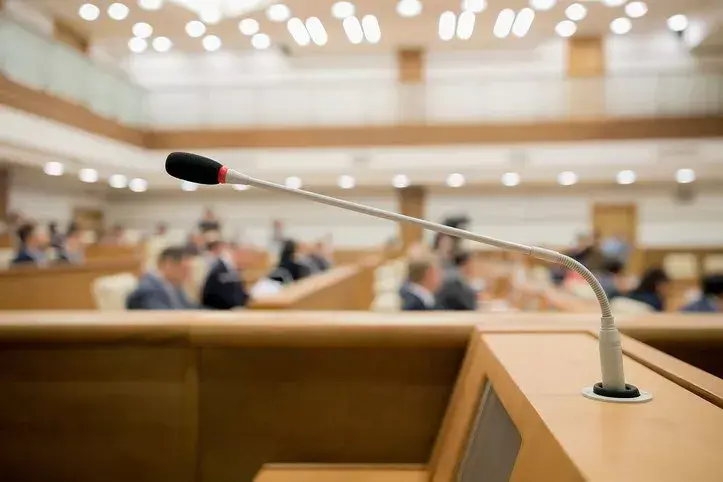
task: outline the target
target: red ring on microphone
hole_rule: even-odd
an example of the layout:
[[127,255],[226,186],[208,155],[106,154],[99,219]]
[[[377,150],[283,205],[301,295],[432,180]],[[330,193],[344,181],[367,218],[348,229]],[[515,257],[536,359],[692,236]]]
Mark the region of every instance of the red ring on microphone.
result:
[[218,183],[221,184],[225,184],[226,182],[226,176],[228,171],[228,167],[224,166],[220,166],[222,167],[219,169],[218,178]]

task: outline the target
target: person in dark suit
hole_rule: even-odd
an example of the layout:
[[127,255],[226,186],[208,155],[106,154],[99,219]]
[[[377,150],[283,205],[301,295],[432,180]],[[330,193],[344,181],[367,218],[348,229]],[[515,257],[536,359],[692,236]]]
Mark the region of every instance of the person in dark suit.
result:
[[27,223],[20,226],[17,231],[17,235],[20,243],[18,251],[11,262],[11,266],[39,266],[45,264],[46,258],[43,251],[46,247],[48,241],[35,224]]
[[234,308],[246,306],[250,299],[245,283],[240,273],[241,269],[248,264],[250,253],[242,246],[232,246],[221,254],[212,265],[205,282],[202,292],[202,305],[207,308],[219,310],[229,310]]
[[477,309],[477,293],[470,284],[470,280],[472,276],[472,258],[469,252],[460,252],[455,254],[452,261],[453,267],[445,271],[441,286],[436,294],[436,301],[439,309],[446,310],[463,310],[472,311]]
[[650,305],[656,311],[664,311],[664,301],[665,293],[669,284],[669,278],[662,268],[650,268],[643,276],[639,284],[635,289],[628,293],[625,297]]
[[130,310],[175,310],[194,309],[199,308],[191,302],[184,291],[184,287],[190,276],[192,268],[192,255],[183,247],[168,247],[162,251],[158,258],[156,271],[149,272],[142,277],[137,288],[129,295],[126,301],[126,307]]
[[326,271],[331,268],[331,264],[325,253],[325,245],[321,240],[315,243],[307,257],[307,262],[312,268],[314,272],[321,272]]
[[291,281],[297,281],[309,275],[309,269],[297,261],[297,253],[298,245],[296,241],[292,240],[287,240],[283,243],[278,263],[273,272],[279,275],[271,279],[278,280],[283,283]]
[[433,293],[438,289],[440,283],[441,273],[437,259],[433,256],[426,254],[422,254],[411,258],[408,264],[408,275],[407,280],[402,286],[399,291],[403,311],[422,311],[439,309]]
[[685,306],[682,310],[684,312],[710,313],[723,312],[723,274],[715,274],[704,277],[702,281],[702,296],[697,300]]

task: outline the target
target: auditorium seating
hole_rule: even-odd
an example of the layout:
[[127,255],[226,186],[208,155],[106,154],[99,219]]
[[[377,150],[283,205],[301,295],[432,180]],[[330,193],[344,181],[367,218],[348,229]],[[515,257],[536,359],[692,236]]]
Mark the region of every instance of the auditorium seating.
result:
[[131,273],[121,273],[113,275],[100,277],[94,280],[92,285],[93,297],[96,307],[101,311],[122,311],[126,309],[126,299],[138,285],[138,277]]

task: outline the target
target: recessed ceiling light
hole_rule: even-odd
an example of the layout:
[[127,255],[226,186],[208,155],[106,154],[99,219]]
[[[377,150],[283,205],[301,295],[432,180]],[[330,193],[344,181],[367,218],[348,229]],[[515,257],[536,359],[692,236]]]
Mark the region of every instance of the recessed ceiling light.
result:
[[578,181],[578,176],[574,172],[570,171],[565,171],[558,174],[557,180],[560,185],[566,186],[575,185]]
[[475,13],[481,13],[486,9],[487,5],[487,0],[462,0],[462,11],[469,11]]
[[317,45],[322,46],[326,44],[328,40],[328,36],[326,31],[321,21],[316,17],[311,17],[306,20],[306,28],[313,42]]
[[233,189],[240,191],[244,191],[249,189],[249,186],[245,184],[234,184],[233,187]]
[[610,24],[610,28],[613,33],[620,35],[626,34],[630,31],[632,27],[632,23],[630,19],[626,17],[621,17],[613,20]]
[[153,33],[153,27],[149,24],[145,22],[139,22],[134,25],[132,29],[132,34],[136,37],[144,39],[150,37]]
[[110,18],[120,21],[125,19],[129,13],[129,8],[125,4],[121,3],[112,3],[108,8],[108,14]]
[[513,24],[512,32],[516,37],[521,38],[525,36],[529,31],[533,22],[535,17],[535,13],[533,9],[529,8],[523,8],[517,15]]
[[446,11],[440,15],[439,22],[438,30],[438,34],[441,40],[446,41],[450,40],[454,37],[456,25],[456,16],[454,12],[450,11]]
[[381,37],[381,33],[379,24],[376,16],[372,15],[365,15],[362,20],[362,26],[364,35],[366,39],[369,43],[375,44],[379,42]]
[[241,33],[245,35],[250,36],[258,33],[259,29],[259,23],[255,19],[249,18],[245,18],[239,22],[238,26]]
[[409,186],[410,185],[410,181],[408,177],[403,174],[399,174],[394,176],[392,183],[395,188],[405,188]]
[[202,39],[202,44],[205,50],[209,52],[214,52],[220,49],[222,45],[222,41],[218,36],[214,35],[207,35]]
[[686,16],[682,14],[672,15],[667,21],[667,24],[669,29],[675,32],[681,32],[685,30],[688,26],[689,22]]
[[156,38],[152,41],[152,45],[155,51],[163,53],[168,51],[172,48],[173,44],[169,38],[160,36]]
[[347,175],[343,175],[338,178],[338,186],[343,189],[351,189],[355,187],[355,179],[353,176]]
[[161,8],[163,3],[163,0],[138,0],[138,3],[141,8],[147,10],[157,10]]
[[293,176],[291,176],[286,178],[285,182],[285,186],[292,189],[300,189],[302,186],[302,181],[299,177]]
[[676,173],[676,180],[678,183],[685,184],[694,182],[696,179],[696,175],[693,169],[679,169]]
[[207,30],[205,24],[198,20],[194,20],[187,23],[185,29],[188,35],[194,38],[197,38],[203,36]]
[[457,24],[456,34],[459,39],[464,40],[468,40],[472,36],[474,29],[475,24],[476,16],[473,12],[469,11],[463,11],[459,16]]
[[119,174],[115,174],[110,176],[108,181],[111,188],[120,189],[127,187],[127,179],[125,175]]
[[501,11],[498,16],[494,26],[493,33],[497,38],[506,38],[509,34],[511,30],[515,17],[515,12],[511,9],[508,8]]
[[399,0],[396,9],[398,14],[403,17],[412,17],[416,16],[420,14],[422,10],[422,3],[418,0]]
[[100,9],[96,5],[92,4],[84,4],[79,8],[78,13],[80,17],[84,20],[89,21],[93,21],[99,18],[100,13]]
[[558,23],[555,28],[556,33],[561,37],[567,38],[572,36],[576,33],[577,25],[573,22],[569,20],[565,20]]
[[509,187],[513,187],[519,185],[520,181],[520,175],[515,172],[509,172],[502,175],[501,181],[503,185]]
[[631,170],[623,170],[617,173],[616,178],[617,183],[623,185],[627,185],[632,184],[636,182],[637,177],[635,172]]
[[79,171],[79,178],[81,182],[88,183],[94,183],[98,181],[98,172],[94,169],[88,168],[84,168]]
[[283,22],[287,21],[291,13],[289,7],[284,4],[275,4],[268,7],[266,11],[267,17],[270,21],[277,22]]
[[358,44],[363,41],[364,35],[361,24],[356,16],[351,16],[344,19],[343,23],[343,27],[346,34],[349,40],[353,44]]
[[634,18],[638,18],[643,16],[648,12],[648,7],[646,3],[641,1],[634,1],[625,5],[625,12],[629,17]]
[[50,161],[45,164],[43,169],[45,173],[50,176],[61,176],[64,171],[64,167],[62,163],[55,161]]
[[611,7],[617,7],[622,5],[628,0],[603,0],[603,2],[606,6]]
[[142,38],[134,37],[129,40],[128,45],[129,49],[134,53],[141,53],[147,50],[148,44],[147,40]]
[[459,173],[453,173],[448,176],[446,180],[446,184],[450,187],[456,188],[465,185],[465,179],[463,175]]
[[310,36],[303,22],[298,17],[292,17],[287,23],[287,28],[292,36],[296,43],[301,46],[305,46],[309,44],[311,40]]
[[350,2],[346,1],[339,1],[334,3],[332,7],[332,14],[335,18],[343,20],[344,19],[355,14],[355,9],[354,5]]
[[147,180],[140,178],[133,178],[129,183],[129,189],[134,192],[145,192],[148,188],[148,184]]
[[581,20],[585,18],[587,14],[587,8],[579,3],[574,3],[567,7],[565,11],[565,15],[571,20],[576,22]]
[[556,4],[557,0],[530,0],[530,6],[534,9],[538,11],[546,11],[552,9]]
[[263,33],[257,33],[252,37],[251,42],[252,46],[256,49],[261,50],[267,49],[271,43],[270,39],[268,35]]
[[220,22],[222,18],[221,12],[218,7],[212,5],[208,5],[199,12],[199,16],[200,20],[207,24],[216,24]]

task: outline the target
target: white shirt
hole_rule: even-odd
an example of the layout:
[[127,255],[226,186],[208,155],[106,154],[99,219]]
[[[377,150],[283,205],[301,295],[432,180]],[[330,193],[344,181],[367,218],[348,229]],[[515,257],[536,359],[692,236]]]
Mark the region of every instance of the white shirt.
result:
[[435,299],[431,292],[424,287],[418,284],[409,282],[407,285],[407,289],[416,296],[420,299],[427,308],[433,308],[435,305]]

